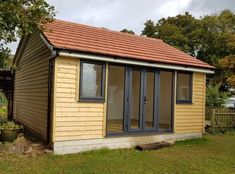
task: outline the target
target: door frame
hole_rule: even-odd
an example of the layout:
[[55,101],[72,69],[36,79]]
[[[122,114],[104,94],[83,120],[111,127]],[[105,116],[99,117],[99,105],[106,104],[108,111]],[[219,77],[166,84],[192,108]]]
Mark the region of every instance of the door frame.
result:
[[[126,121],[125,124],[126,132],[154,132],[158,131],[158,125],[159,107],[159,103],[160,95],[158,95],[160,91],[160,71],[156,69],[147,67],[126,66],[125,96],[125,115],[124,117]],[[140,72],[140,78],[139,105],[139,128],[131,128],[131,111],[130,109],[132,104],[131,101],[130,97],[132,93],[132,75],[133,69],[138,69]],[[147,94],[147,84],[148,86],[147,77],[147,73],[149,72],[153,72],[154,74],[154,79],[153,86],[154,90],[153,103],[153,127],[149,128],[145,127],[146,111],[145,99]]]
[[143,111],[142,115],[143,119],[143,132],[154,131],[158,131],[158,125],[159,107],[159,103],[160,95],[159,97],[160,89],[160,71],[152,68],[145,68],[144,71],[144,86],[143,93],[144,99],[147,95],[147,84],[148,86],[147,77],[147,72],[153,72],[154,74],[154,82],[153,86],[154,90],[153,103],[153,127],[149,128],[145,127],[146,112],[146,106],[147,105],[143,104]]
[[[165,133],[165,132],[170,132],[170,133],[173,133],[174,132],[174,117],[175,117],[174,109],[175,110],[175,94],[176,94],[176,81],[177,79],[176,78],[177,71],[176,70],[168,70],[168,69],[163,69],[161,68],[159,69],[159,94],[160,94],[160,86],[161,85],[160,82],[162,81],[160,80],[160,73],[161,71],[170,72],[172,73],[172,80],[171,80],[171,129],[159,129],[159,127],[158,127],[157,132],[159,132],[159,133],[164,132]],[[160,116],[160,109],[158,110],[158,117],[157,118],[159,120],[159,116]],[[160,100],[159,101],[158,109],[160,105]],[[159,99],[160,99],[160,95],[159,95]],[[159,124],[156,125],[159,126]],[[158,122],[159,122],[159,121]]]
[[[127,71],[125,91],[126,92],[125,99],[126,97],[125,103],[125,107],[124,107],[126,112],[125,113],[126,123],[125,127],[127,132],[140,132],[143,130],[141,130],[143,126],[143,115],[142,117],[143,109],[143,99],[142,101],[143,95],[143,90],[144,86],[143,81],[144,80],[143,73],[143,69],[142,67],[130,66],[126,66],[126,73]],[[139,118],[139,124],[138,122],[139,128],[131,128],[131,106],[132,104],[130,95],[132,94],[132,86],[133,84],[131,83],[132,79],[132,75],[133,69],[139,70],[140,74],[140,82],[139,87],[140,85],[139,96],[139,110],[138,114]]]
[[[123,110],[124,108],[123,117],[123,132],[117,132],[119,133],[111,132],[107,132],[107,125],[106,128],[106,136],[111,136],[129,134],[136,134],[155,133],[167,132],[171,133],[174,132],[174,112],[175,106],[174,108],[175,92],[175,81],[176,81],[175,77],[176,71],[174,70],[170,70],[159,68],[146,67],[142,66],[129,65],[125,65],[117,63],[113,63],[108,65],[118,66],[122,66],[125,68],[124,85],[124,93]],[[130,80],[131,72],[130,74],[130,69],[134,68],[140,69],[141,74],[141,78],[140,85],[141,86],[140,93],[140,101],[144,93],[143,91],[145,87],[146,89],[146,83],[143,83],[143,80],[146,80],[146,77],[144,77],[146,73],[142,73],[142,71],[146,71],[151,70],[154,72],[154,112],[153,110],[154,118],[154,128],[144,128],[144,125],[145,113],[143,112],[144,108],[143,104],[140,104],[139,114],[143,113],[141,117],[141,115],[139,115],[140,119],[140,129],[129,129],[130,125],[129,118],[130,120],[129,113],[129,109],[130,101],[129,103],[130,85],[131,81]],[[160,99],[160,95],[156,95],[161,93],[160,92],[160,71],[165,71],[172,72],[172,76],[171,95],[171,130],[160,130],[158,125],[159,121],[160,111],[159,113]],[[107,122],[108,117],[106,115],[106,124]],[[106,111],[108,108],[108,102],[107,104]],[[107,85],[107,91],[108,89],[108,83]]]

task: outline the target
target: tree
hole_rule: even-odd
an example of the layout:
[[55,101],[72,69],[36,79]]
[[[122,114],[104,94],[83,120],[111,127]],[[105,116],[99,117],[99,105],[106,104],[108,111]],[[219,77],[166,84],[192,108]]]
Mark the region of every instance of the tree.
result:
[[235,43],[231,40],[235,40],[234,36],[235,30],[234,28],[235,24],[235,14],[228,10],[223,10],[220,14],[214,15],[207,15],[200,19],[201,25],[201,33],[199,34],[200,42],[200,47],[198,51],[197,57],[202,60],[215,66],[216,66],[220,65],[218,64],[220,59],[235,53],[235,47],[230,44]]
[[144,30],[142,30],[142,34],[140,34],[148,37],[155,38],[159,37],[157,35],[157,28],[154,22],[155,21],[149,20],[147,20],[144,24],[145,28],[144,26]]
[[142,31],[142,35],[144,35],[150,37],[157,38],[161,39],[167,43],[176,47],[189,54],[193,56],[195,56],[196,52],[198,49],[199,44],[199,40],[197,39],[199,30],[199,22],[197,19],[187,12],[183,15],[178,15],[174,17],[172,17],[164,18],[160,19],[155,25],[153,21],[149,20],[144,24],[145,26],[144,30]]
[[6,44],[16,41],[20,37],[24,35],[29,34],[36,32],[40,29],[43,29],[42,24],[52,21],[55,14],[54,7],[49,5],[45,0],[2,0],[0,4],[0,68],[5,68],[6,64],[6,61],[9,61],[10,53],[9,48],[6,48]]
[[222,92],[218,89],[220,89],[220,84],[214,85],[210,84],[207,86],[206,93],[206,106],[213,107],[220,107],[224,105],[226,101],[226,100],[229,96],[229,93],[225,92]]
[[119,32],[127,33],[135,35],[134,31],[126,29],[124,29]]
[[198,53],[198,57],[202,60],[207,62],[217,67],[216,72],[212,80],[214,83],[222,83],[222,88],[227,89],[232,86],[234,86],[234,68],[231,67],[234,66],[234,62],[235,52],[235,28],[234,30],[235,22],[235,14],[228,10],[223,10],[219,15],[205,16],[202,20],[202,25],[203,31],[201,36],[202,40],[201,44],[201,48]]
[[231,55],[233,56],[228,56],[224,58],[219,61],[220,66],[223,71],[224,77],[228,77],[224,79],[226,80],[226,81],[231,87],[235,87],[235,55]]
[[10,49],[6,48],[0,47],[0,70],[2,69],[6,70],[10,70],[11,68],[11,62],[10,53]]
[[149,37],[158,38],[171,45],[178,48],[187,53],[216,67],[217,67],[215,75],[210,76],[210,81],[214,84],[222,82],[221,87],[225,89],[226,86],[231,85],[231,82],[234,81],[234,76],[231,76],[231,68],[227,68],[220,64],[221,59],[230,57],[234,57],[235,53],[235,14],[229,10],[223,10],[220,14],[208,15],[201,17],[197,19],[187,12],[182,15],[178,15],[174,17],[163,18],[156,22],[150,20],[146,21],[142,34]]

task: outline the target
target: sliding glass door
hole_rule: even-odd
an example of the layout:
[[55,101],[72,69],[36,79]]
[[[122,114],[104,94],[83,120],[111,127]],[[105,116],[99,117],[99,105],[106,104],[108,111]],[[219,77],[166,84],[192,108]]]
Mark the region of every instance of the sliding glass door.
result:
[[156,90],[157,87],[156,82],[157,73],[153,70],[149,69],[137,68],[128,67],[127,84],[127,98],[129,99],[126,103],[126,107],[128,111],[126,115],[127,119],[127,130],[128,132],[139,131],[147,131],[156,130],[157,128],[156,124],[157,110],[157,103],[155,102],[157,97]]
[[172,99],[173,77],[173,73],[168,71],[160,71],[156,69],[145,68],[139,67],[123,66],[115,65],[109,65],[108,82],[108,98],[107,121],[107,133],[118,133],[139,132],[156,131],[166,131],[171,130],[172,126]]

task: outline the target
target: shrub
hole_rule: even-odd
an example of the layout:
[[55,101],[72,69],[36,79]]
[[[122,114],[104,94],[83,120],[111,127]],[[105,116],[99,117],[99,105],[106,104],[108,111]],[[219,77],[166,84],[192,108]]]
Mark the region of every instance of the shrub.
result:
[[213,107],[222,107],[225,103],[229,96],[229,93],[227,92],[222,92],[218,89],[220,89],[220,84],[214,85],[210,84],[207,86],[206,93],[206,106]]
[[19,125],[12,121],[6,121],[5,123],[4,121],[0,127],[1,130],[18,130],[23,128],[23,126],[21,125]]
[[0,106],[6,106],[7,104],[7,99],[3,92],[0,91]]
[[0,115],[0,126],[5,122],[8,120],[4,117],[1,117]]

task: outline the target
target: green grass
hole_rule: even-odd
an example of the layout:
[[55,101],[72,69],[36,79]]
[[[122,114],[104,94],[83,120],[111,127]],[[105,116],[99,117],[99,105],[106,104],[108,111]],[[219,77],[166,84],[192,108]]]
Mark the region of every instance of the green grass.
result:
[[60,174],[68,174],[72,173],[91,174],[97,173],[106,174],[111,174],[115,173],[120,174],[136,174],[140,173],[149,174],[208,174],[220,173],[221,174],[231,174],[235,173],[235,132],[224,135],[207,135],[200,139],[189,140],[176,143],[174,146],[154,151],[137,151],[133,149],[123,150],[109,150],[105,149],[83,153],[61,156],[50,154],[44,154],[39,156],[31,157],[22,156],[2,155],[0,153],[0,173],[7,174],[18,173],[27,174],[36,173],[49,174],[53,173]]

